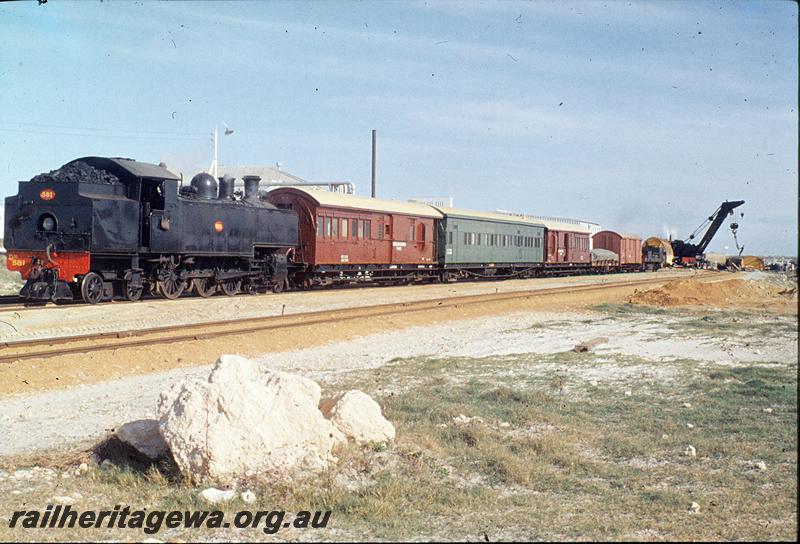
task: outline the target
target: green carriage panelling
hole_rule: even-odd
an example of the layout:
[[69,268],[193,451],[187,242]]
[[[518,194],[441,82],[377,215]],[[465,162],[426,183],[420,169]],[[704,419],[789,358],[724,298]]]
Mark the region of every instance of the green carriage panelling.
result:
[[439,262],[445,265],[500,264],[542,264],[544,260],[544,235],[545,229],[543,225],[498,214],[474,212],[444,208],[437,208],[445,217],[438,222],[437,235],[437,249]]

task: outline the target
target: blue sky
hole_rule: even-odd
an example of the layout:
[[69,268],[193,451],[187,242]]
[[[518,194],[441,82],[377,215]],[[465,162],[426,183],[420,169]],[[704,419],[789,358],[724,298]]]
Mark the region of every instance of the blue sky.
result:
[[[211,132],[215,124],[225,122],[236,131],[221,142],[222,162],[232,164],[284,164],[284,169],[309,180],[355,181],[361,195],[369,192],[371,130],[378,130],[378,196],[405,199],[413,196],[452,195],[457,206],[485,210],[503,209],[590,219],[609,228],[649,235],[688,234],[725,199],[746,199],[739,233],[748,254],[797,254],[798,38],[797,5],[779,1],[717,2],[388,2],[57,2],[0,4],[0,195],[14,194],[17,182],[84,155],[125,156],[152,162],[164,161],[189,176],[212,159]],[[719,233],[711,250],[734,246],[727,230]]]

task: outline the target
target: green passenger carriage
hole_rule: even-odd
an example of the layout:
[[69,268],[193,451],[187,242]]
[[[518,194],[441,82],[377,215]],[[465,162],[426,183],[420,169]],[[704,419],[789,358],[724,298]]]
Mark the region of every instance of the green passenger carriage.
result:
[[480,212],[444,207],[436,207],[444,216],[437,224],[437,260],[444,269],[456,269],[471,275],[532,275],[544,265],[544,241],[545,229],[544,225],[528,220],[505,214]]

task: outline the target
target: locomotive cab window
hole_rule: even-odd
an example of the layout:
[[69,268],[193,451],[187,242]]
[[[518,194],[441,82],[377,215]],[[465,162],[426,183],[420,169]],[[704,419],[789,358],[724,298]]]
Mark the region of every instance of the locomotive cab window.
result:
[[164,210],[165,204],[164,191],[163,182],[151,181],[142,181],[141,186],[140,200],[144,203],[150,203],[150,210]]

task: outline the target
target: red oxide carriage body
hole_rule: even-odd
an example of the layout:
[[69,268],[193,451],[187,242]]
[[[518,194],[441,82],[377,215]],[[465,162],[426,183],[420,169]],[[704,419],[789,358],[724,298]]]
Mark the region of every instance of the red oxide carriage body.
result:
[[642,265],[642,242],[640,237],[635,235],[614,232],[614,231],[605,230],[597,233],[592,237],[593,247],[597,249],[605,249],[616,253],[619,257],[619,265],[622,267],[631,268]]
[[344,276],[358,275],[388,276],[431,275],[436,267],[435,246],[435,220],[443,216],[433,208],[423,204],[359,197],[327,191],[287,187],[271,190],[266,198],[276,206],[295,210],[299,216],[300,243],[293,261],[305,263],[311,273]]
[[536,219],[547,227],[546,242],[546,267],[589,267],[591,263],[589,242],[590,238],[590,233],[589,229],[579,224],[572,224],[559,221],[544,219]]

